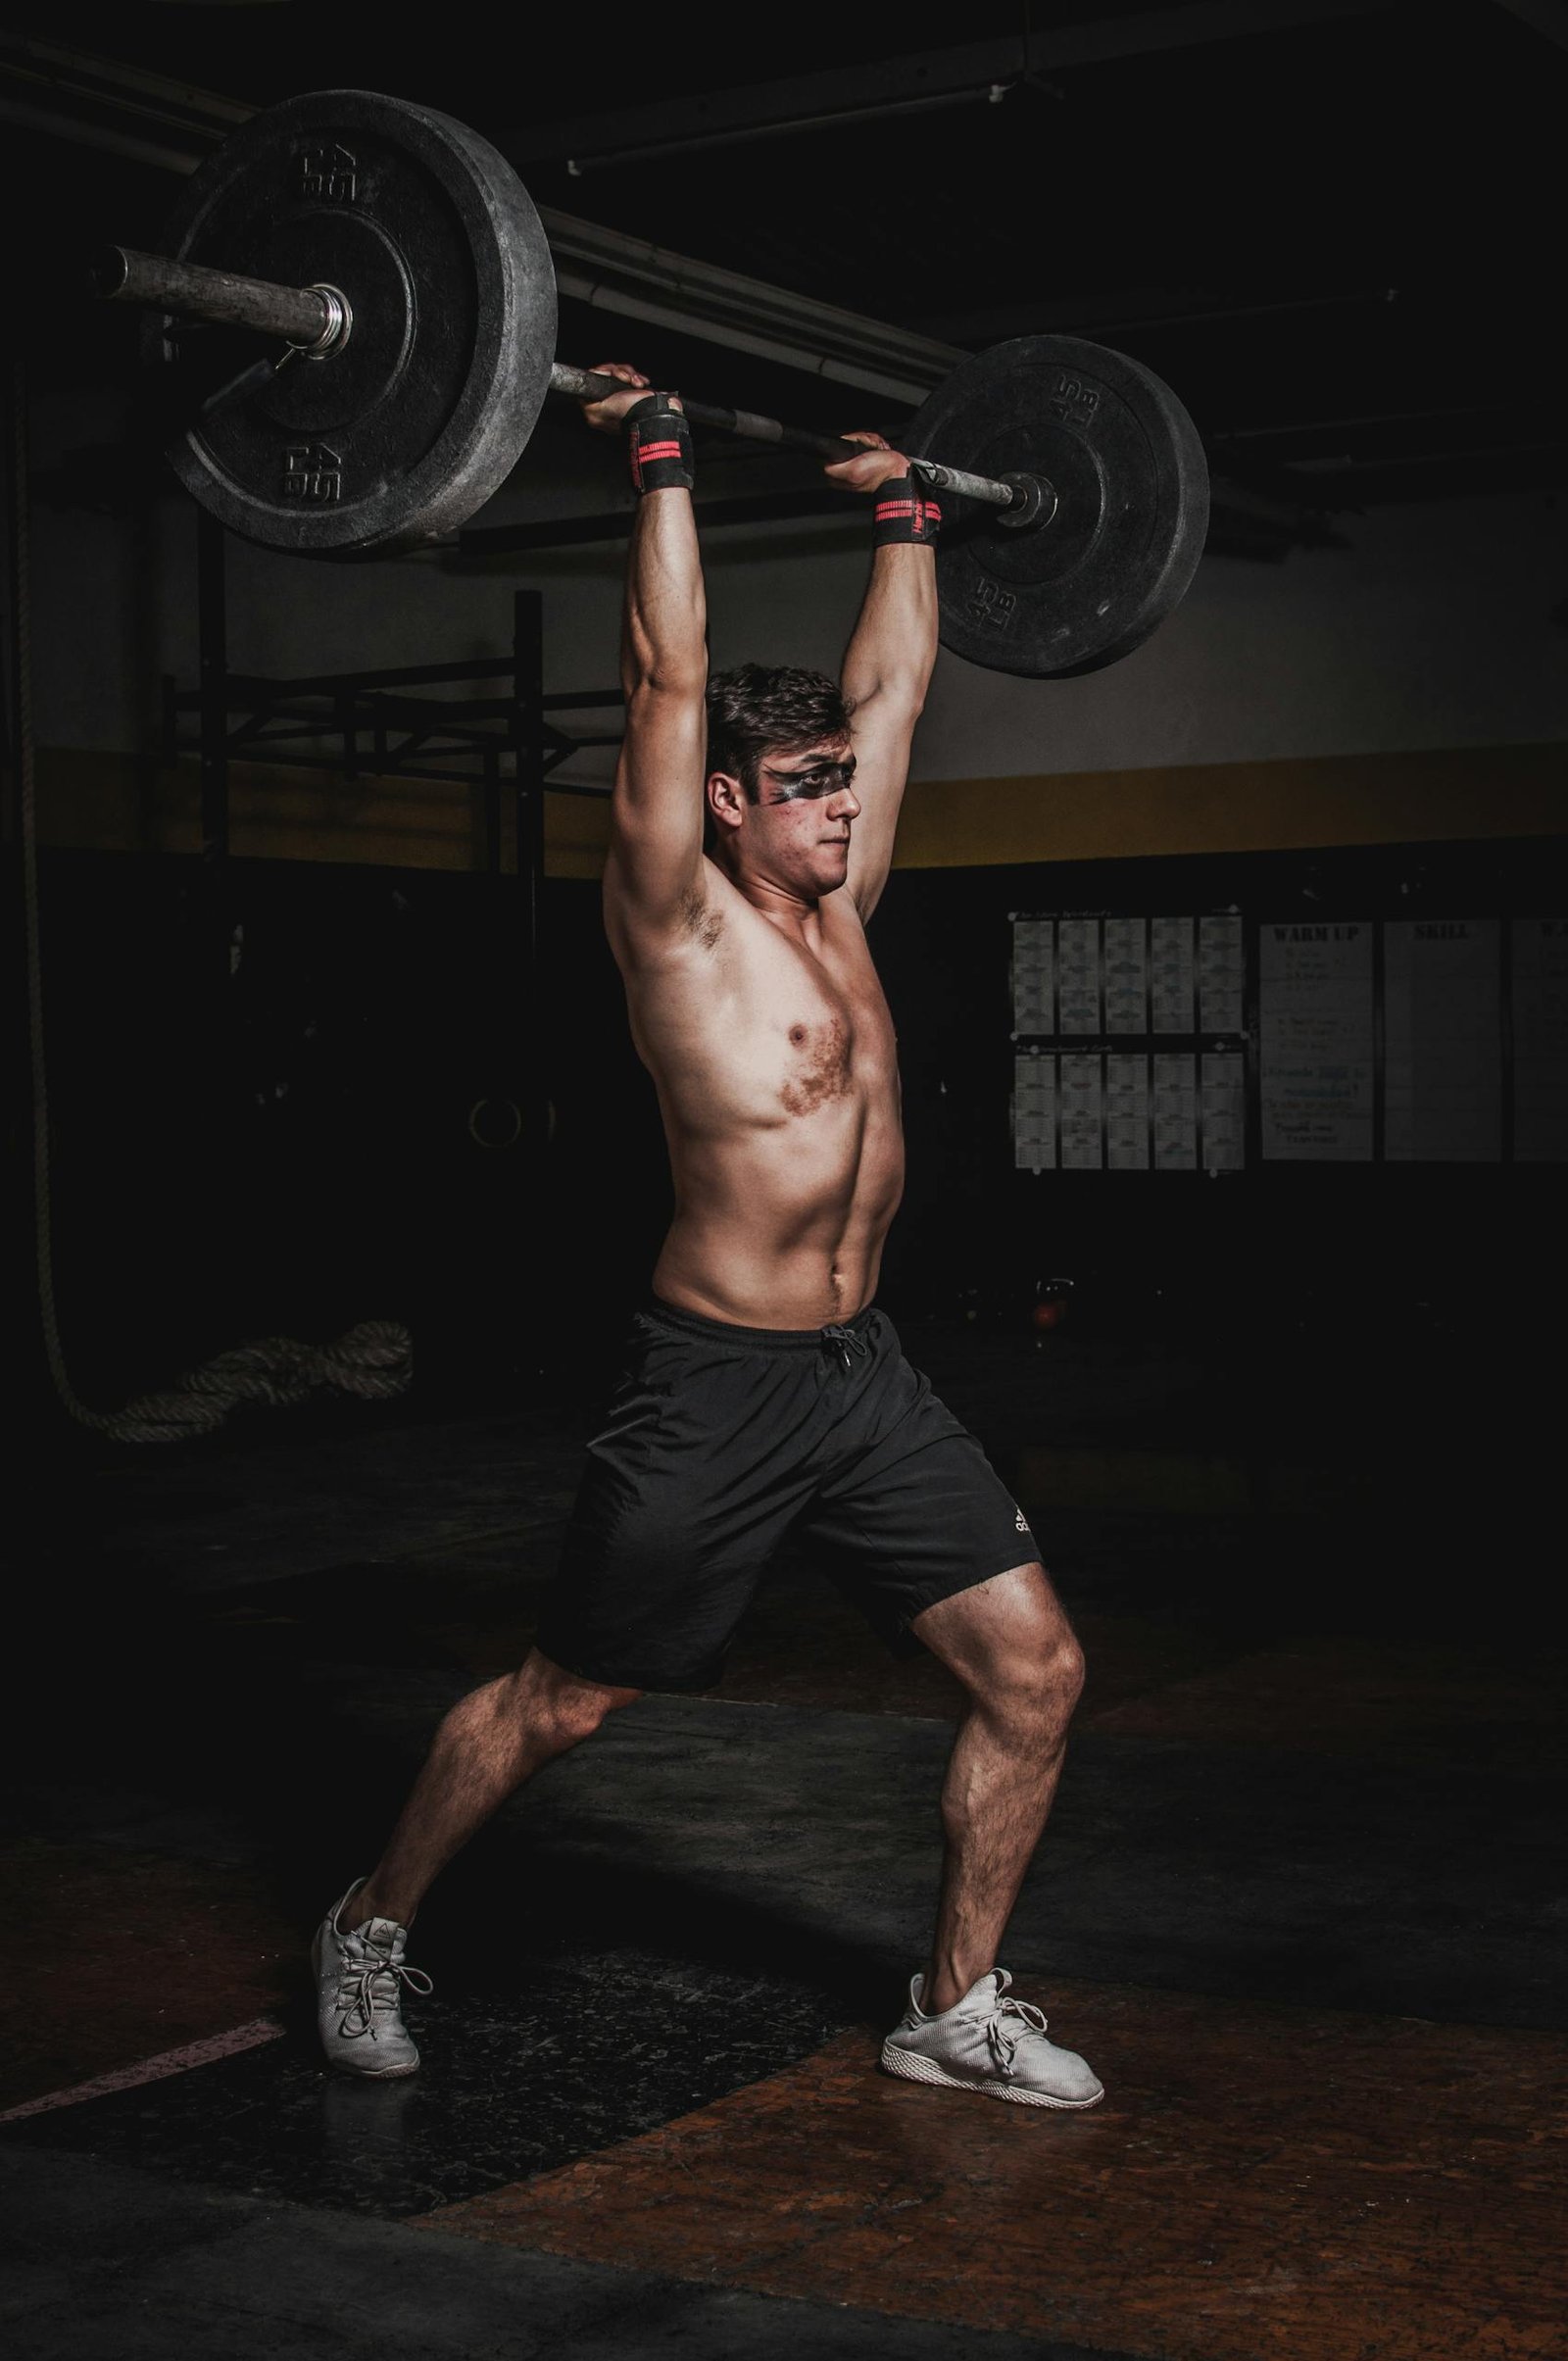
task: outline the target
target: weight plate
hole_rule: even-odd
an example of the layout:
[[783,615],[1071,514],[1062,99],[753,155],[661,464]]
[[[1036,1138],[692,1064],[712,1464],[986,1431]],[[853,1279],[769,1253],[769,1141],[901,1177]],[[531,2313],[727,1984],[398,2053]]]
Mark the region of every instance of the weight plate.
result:
[[534,206],[511,167],[484,139],[455,121],[422,106],[367,91],[325,91],[291,100],[251,120],[198,170],[170,226],[168,250],[182,260],[296,285],[325,282],[347,295],[354,320],[345,344],[320,358],[290,352],[272,377],[224,401],[220,391],[267,350],[249,331],[153,319],[146,331],[152,355],[164,363],[176,421],[168,454],[189,491],[227,526],[252,541],[297,553],[385,555],[458,526],[495,491],[521,455],[547,391],[556,334],[556,290],[548,245]]
[[1131,358],[1073,338],[1035,336],[1008,341],[962,363],[919,411],[903,444],[908,452],[995,477],[1021,470],[1049,478],[1058,503],[1052,520],[1032,529],[1004,525],[992,510],[943,494],[944,523],[937,561],[943,645],[981,666],[1037,677],[1088,672],[1116,661],[1145,641],[1183,597],[1201,555],[1208,515],[1208,475],[1200,442],[1185,408],[1159,378]]

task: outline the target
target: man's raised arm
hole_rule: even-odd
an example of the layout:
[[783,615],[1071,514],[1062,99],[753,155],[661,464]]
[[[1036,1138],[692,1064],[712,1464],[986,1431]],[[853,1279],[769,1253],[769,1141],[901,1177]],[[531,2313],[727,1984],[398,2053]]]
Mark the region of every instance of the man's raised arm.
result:
[[870,581],[842,667],[842,687],[854,708],[853,732],[857,763],[854,791],[862,808],[853,826],[846,886],[863,920],[869,917],[887,880],[914,732],[936,657],[938,616],[934,554],[936,506],[902,455],[890,450],[878,436],[857,434],[846,438],[869,445],[863,457],[829,467],[829,477],[874,495],[878,522]]
[[678,400],[646,394],[647,379],[626,366],[611,365],[599,372],[620,376],[629,392],[585,408],[590,424],[617,433],[630,411],[634,479],[641,489],[628,556],[621,651],[626,728],[614,784],[610,854],[605,878],[607,910],[650,942],[691,919],[702,901],[706,730],[706,602]]

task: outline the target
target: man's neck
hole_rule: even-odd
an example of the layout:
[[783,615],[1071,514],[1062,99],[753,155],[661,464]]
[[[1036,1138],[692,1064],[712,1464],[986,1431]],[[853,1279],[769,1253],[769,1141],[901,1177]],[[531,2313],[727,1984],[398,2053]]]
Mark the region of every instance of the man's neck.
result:
[[795,889],[754,874],[731,872],[731,881],[744,899],[778,930],[813,949],[819,942],[821,930],[821,897],[802,895]]

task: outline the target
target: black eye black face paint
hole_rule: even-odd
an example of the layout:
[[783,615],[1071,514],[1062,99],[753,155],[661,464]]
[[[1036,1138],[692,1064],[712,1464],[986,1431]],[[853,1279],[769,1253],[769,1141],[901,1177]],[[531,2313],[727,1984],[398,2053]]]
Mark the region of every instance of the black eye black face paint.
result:
[[799,772],[779,770],[765,764],[761,766],[765,775],[783,791],[773,801],[820,799],[852,785],[857,765],[853,759],[846,762],[817,764]]

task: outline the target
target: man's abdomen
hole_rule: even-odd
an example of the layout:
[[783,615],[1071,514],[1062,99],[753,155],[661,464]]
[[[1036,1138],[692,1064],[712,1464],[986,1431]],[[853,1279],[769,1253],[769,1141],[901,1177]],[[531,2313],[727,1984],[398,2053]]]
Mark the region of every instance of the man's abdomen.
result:
[[749,1326],[812,1328],[853,1316],[875,1293],[885,1240],[903,1191],[903,1151],[899,1133],[868,1122],[860,1126],[848,1166],[820,1156],[824,1142],[794,1136],[794,1125],[768,1131],[764,1144],[739,1144],[696,1156],[672,1150],[677,1213],[655,1268],[654,1288],[661,1297],[706,1316]]

